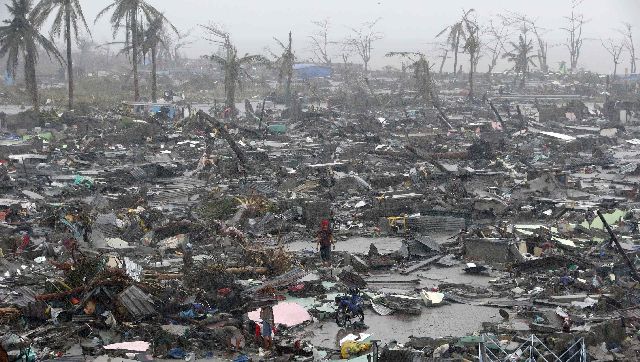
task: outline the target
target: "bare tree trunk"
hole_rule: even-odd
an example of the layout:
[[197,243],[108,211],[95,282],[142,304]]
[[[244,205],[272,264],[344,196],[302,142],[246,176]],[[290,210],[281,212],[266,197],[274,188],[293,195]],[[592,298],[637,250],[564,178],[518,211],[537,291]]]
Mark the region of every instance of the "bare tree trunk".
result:
[[540,42],[541,46],[544,44],[543,47],[544,50],[541,51],[540,64],[541,69],[544,73],[548,73],[549,72],[549,68],[547,63],[548,45],[546,42]]
[[228,77],[232,79],[225,79],[225,83],[226,97],[225,103],[226,108],[231,109],[232,113],[235,114],[235,82],[236,82],[235,78],[230,75],[231,76]]
[[157,55],[157,47],[153,46],[151,50],[152,72],[151,77],[152,75],[152,100],[154,103],[157,102],[157,65],[156,61]]
[[440,64],[439,70],[439,74],[442,74],[444,65],[446,61],[448,53],[448,48],[444,53],[442,57],[442,60]]
[[454,71],[454,76],[458,75],[457,74],[458,68],[457,70],[458,57],[459,43],[460,37],[459,32],[458,35],[456,37],[454,53],[454,67],[453,65]]
[[289,38],[288,47],[286,51],[287,53],[287,65],[286,63],[287,69],[285,91],[285,103],[289,108],[291,105],[291,85],[293,74],[293,64],[292,41],[292,34],[290,30],[289,34]]
[[636,72],[636,66],[635,49],[634,51],[633,47],[630,55],[632,58],[631,62],[630,67],[631,74],[635,74]]
[[473,83],[474,63],[474,59],[473,55],[470,55],[470,63],[469,80],[469,84],[470,88],[469,93],[469,99],[473,100]]
[[65,26],[66,48],[67,65],[68,87],[68,109],[71,110],[73,109],[74,95],[74,81],[73,68],[72,53],[71,30],[71,5],[68,1],[65,5]]
[[137,16],[136,11],[133,11],[131,15],[131,24],[132,50],[133,54],[132,55],[133,71],[134,101],[139,101],[140,98],[139,93],[138,65],[138,42],[137,35],[138,37]]
[[36,79],[36,75],[35,58],[36,50],[27,45],[25,53],[25,65],[24,67],[26,88],[31,98],[34,111],[37,112],[39,111],[39,105],[37,88]]

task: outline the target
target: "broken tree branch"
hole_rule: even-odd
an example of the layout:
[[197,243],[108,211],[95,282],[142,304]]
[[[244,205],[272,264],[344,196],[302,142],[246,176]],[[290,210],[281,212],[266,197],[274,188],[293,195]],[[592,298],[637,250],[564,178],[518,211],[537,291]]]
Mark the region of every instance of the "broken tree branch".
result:
[[218,130],[222,136],[232,149],[243,166],[246,165],[246,158],[243,152],[233,139],[224,126],[220,121],[201,110],[197,112],[197,117],[209,123],[210,127]]
[[637,271],[633,263],[623,249],[608,223],[605,219],[603,215],[600,210],[595,211],[602,222],[610,236],[615,246],[616,251],[621,255],[630,269],[630,273],[633,279],[640,283],[640,275],[638,275]]

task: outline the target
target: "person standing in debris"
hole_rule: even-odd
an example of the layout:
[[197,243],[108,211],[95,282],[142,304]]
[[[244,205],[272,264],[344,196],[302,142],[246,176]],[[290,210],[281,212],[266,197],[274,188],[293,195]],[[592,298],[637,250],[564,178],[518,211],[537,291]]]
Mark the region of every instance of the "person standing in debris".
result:
[[183,250],[183,270],[186,274],[193,266],[193,249],[192,244],[187,242],[182,246]]
[[330,223],[328,219],[323,219],[321,223],[321,228],[319,232],[318,231],[317,242],[318,250],[320,251],[320,255],[325,266],[329,267],[331,264],[331,256],[332,244],[335,251],[335,242],[332,231],[330,227]]
[[270,306],[266,306],[261,308],[260,317],[262,319],[261,328],[261,334],[263,342],[263,348],[266,350],[270,350],[272,345],[272,341],[274,320],[273,308]]
[[20,254],[26,249],[30,242],[30,236],[28,232],[26,231],[22,231],[20,232],[21,238],[21,242],[19,246],[17,248],[17,253]]

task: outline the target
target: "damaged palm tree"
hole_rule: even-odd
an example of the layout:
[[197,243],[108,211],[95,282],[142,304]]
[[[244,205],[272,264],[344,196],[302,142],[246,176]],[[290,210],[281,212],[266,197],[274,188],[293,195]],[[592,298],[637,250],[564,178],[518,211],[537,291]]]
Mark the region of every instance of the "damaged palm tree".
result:
[[473,8],[467,11],[463,11],[463,15],[460,20],[453,24],[448,26],[435,36],[437,38],[446,33],[447,33],[447,43],[453,52],[454,54],[453,75],[457,74],[458,54],[459,54],[461,45],[464,44],[460,42],[465,40],[467,36],[466,31],[465,22],[470,13],[475,11]]
[[545,34],[548,30],[540,27],[538,24],[538,20],[525,15],[514,12],[508,12],[507,15],[501,15],[504,24],[505,24],[516,29],[526,27],[532,31],[537,41],[537,57],[539,68],[543,73],[547,73],[549,69],[547,62],[547,58],[549,43],[545,39]]
[[[413,62],[410,66],[414,71],[414,78],[416,85],[417,94],[422,97],[425,106],[432,105],[436,108],[439,114],[439,120],[442,121],[450,130],[452,127],[449,119],[441,107],[435,89],[431,71],[433,64],[430,64],[425,55],[418,52],[390,52],[385,56],[399,56],[408,58]],[[414,59],[417,55],[418,59]]]
[[295,56],[292,49],[292,34],[290,30],[288,37],[288,44],[286,45],[278,39],[274,38],[282,50],[282,54],[274,62],[278,70],[278,82],[284,89],[284,99],[286,107],[291,107],[292,95],[292,88],[293,68],[295,60]]
[[35,111],[39,111],[38,91],[36,75],[36,66],[38,59],[38,46],[43,48],[46,53],[51,57],[52,56],[62,64],[65,62],[53,43],[44,36],[39,33],[37,25],[30,14],[31,8],[31,0],[12,0],[11,5],[6,5],[7,10],[12,17],[10,20],[4,20],[3,24],[0,28],[0,58],[6,58],[7,64],[7,73],[14,78],[19,62],[19,55],[23,53],[24,63],[25,83]]
[[413,62],[408,68],[413,68],[417,94],[422,97],[425,106],[431,103],[434,103],[433,94],[433,80],[431,74],[431,68],[433,67],[426,58],[424,54],[417,52],[391,52],[386,54],[387,57],[396,56],[407,58]]
[[150,54],[152,67],[151,74],[151,97],[153,102],[157,102],[157,70],[158,54],[161,47],[168,49],[167,45],[164,40],[165,38],[165,29],[167,24],[174,33],[178,34],[177,29],[163,16],[153,16],[150,20],[147,28],[144,33],[144,37],[142,45],[143,54]]
[[236,85],[241,85],[241,78],[243,75],[248,77],[248,73],[246,67],[253,64],[268,64],[269,62],[266,58],[261,55],[252,55],[246,54],[242,57],[238,57],[238,51],[231,41],[229,33],[214,25],[200,25],[208,34],[207,40],[222,47],[223,55],[212,54],[203,58],[208,59],[220,66],[224,74],[225,100],[225,108],[229,110],[233,115],[236,112],[235,101]]
[[467,16],[464,19],[464,26],[465,26],[467,35],[463,49],[467,53],[469,54],[470,67],[469,72],[469,99],[473,99],[473,75],[477,67],[480,56],[481,47],[480,34],[480,28],[476,20]]
[[[162,48],[168,51],[168,47],[165,42],[166,24],[171,30],[177,34],[177,29],[161,14],[159,15],[151,15],[146,30],[141,22],[140,28],[137,33],[139,38],[138,41],[140,54],[146,59],[148,55],[151,59],[151,97],[153,102],[157,102],[157,67],[158,55]],[[126,45],[120,53],[129,53],[133,51],[132,45]]]
[[528,75],[530,65],[535,66],[534,59],[535,55],[532,54],[533,50],[532,41],[527,38],[528,27],[524,26],[518,40],[518,43],[510,42],[512,49],[511,51],[504,54],[502,58],[506,58],[509,62],[514,63],[513,70],[516,74],[521,74],[520,87],[524,88],[527,75]]
[[143,0],[115,0],[100,12],[96,17],[96,21],[110,11],[113,11],[110,21],[113,31],[113,37],[123,28],[125,32],[125,47],[130,47],[133,73],[134,101],[138,101],[140,97],[139,86],[138,67],[141,43],[142,37],[139,33],[141,29],[140,25],[144,17],[148,20],[159,17],[164,18],[164,15],[151,5]]
[[173,67],[181,65],[180,61],[184,56],[181,50],[194,43],[191,37],[192,30],[187,31],[179,31],[173,35],[173,32],[164,32],[162,42],[167,46],[159,48],[159,57],[170,60]]

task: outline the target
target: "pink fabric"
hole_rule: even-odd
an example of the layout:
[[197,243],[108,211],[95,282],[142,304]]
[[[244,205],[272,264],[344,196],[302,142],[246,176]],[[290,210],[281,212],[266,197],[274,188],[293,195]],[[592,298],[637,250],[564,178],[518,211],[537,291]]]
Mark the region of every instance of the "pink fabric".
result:
[[104,349],[109,350],[123,350],[140,352],[144,352],[148,350],[150,345],[148,342],[140,341],[134,341],[132,342],[124,342],[112,344],[104,346]]
[[[296,303],[290,302],[281,302],[273,307],[274,321],[277,324],[282,324],[289,327],[297,325],[309,320],[311,320],[311,316],[304,307]],[[260,315],[261,308],[248,313],[248,318],[256,322],[261,322]]]

